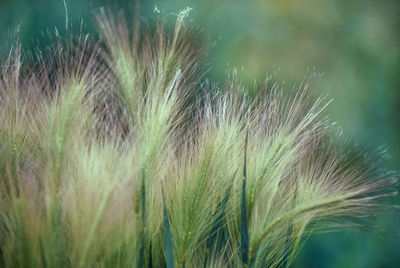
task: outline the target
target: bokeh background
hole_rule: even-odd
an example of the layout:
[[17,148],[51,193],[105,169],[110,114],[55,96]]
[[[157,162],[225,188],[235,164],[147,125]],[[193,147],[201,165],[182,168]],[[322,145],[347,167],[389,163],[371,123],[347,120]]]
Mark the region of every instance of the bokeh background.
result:
[[[202,30],[200,35],[203,42],[215,43],[209,53],[207,60],[211,68],[208,76],[223,83],[228,69],[238,67],[240,78],[251,88],[255,79],[262,80],[266,74],[277,72],[278,79],[289,84],[299,83],[310,67],[324,74],[319,85],[320,94],[327,94],[335,101],[327,108],[332,120],[342,126],[344,136],[351,138],[363,147],[372,149],[385,146],[390,157],[381,163],[383,168],[400,171],[400,0],[337,0],[333,1],[313,0],[168,0],[141,0],[140,5],[142,20],[155,18],[154,5],[158,7],[161,16],[173,24],[178,12],[188,6],[193,9],[187,22],[188,26]],[[292,267],[400,267],[400,212],[391,212],[375,219],[373,229],[350,229],[345,232],[325,233],[310,237]],[[20,39],[24,48],[30,51],[40,44],[45,46],[47,39],[41,36],[56,29],[65,33],[65,12],[63,0],[0,0],[0,50],[4,56],[15,38],[15,29],[20,28]],[[78,30],[83,23],[85,32],[94,32],[92,12],[101,6],[124,10],[128,16],[133,16],[135,3],[131,0],[67,0],[68,16],[74,29]]]

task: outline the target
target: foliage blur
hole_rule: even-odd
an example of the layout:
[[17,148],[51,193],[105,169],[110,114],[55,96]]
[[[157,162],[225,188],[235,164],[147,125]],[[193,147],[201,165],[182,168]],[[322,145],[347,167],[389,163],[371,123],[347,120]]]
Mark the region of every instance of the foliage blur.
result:
[[[320,91],[335,100],[328,108],[327,114],[342,127],[345,136],[357,141],[364,147],[372,150],[384,145],[390,157],[381,164],[383,168],[399,170],[400,156],[400,143],[398,138],[400,134],[400,53],[400,2],[395,0],[343,0],[329,1],[307,0],[255,0],[251,1],[207,0],[179,0],[157,1],[143,0],[140,4],[140,13],[144,20],[154,20],[155,5],[160,12],[159,16],[173,22],[178,11],[188,6],[193,8],[188,27],[201,28],[200,42],[208,42],[213,44],[208,57],[210,68],[209,77],[221,83],[225,80],[227,70],[237,68],[239,77],[251,88],[256,80],[261,81],[267,73],[277,72],[277,77],[291,85],[299,83],[308,69],[313,68],[324,74],[318,86]],[[295,261],[293,267],[397,267],[400,260],[400,216],[397,211],[373,221],[373,230],[363,228],[339,233],[317,234],[309,239]],[[53,33],[55,28],[65,33],[65,12],[63,0],[0,0],[0,46],[2,58],[15,40],[17,28],[24,48],[29,50],[46,45],[46,31]],[[122,10],[129,16],[133,16],[135,4],[128,0],[67,0],[68,15],[73,31],[83,28],[83,32],[93,32],[94,24],[92,11],[101,6]]]

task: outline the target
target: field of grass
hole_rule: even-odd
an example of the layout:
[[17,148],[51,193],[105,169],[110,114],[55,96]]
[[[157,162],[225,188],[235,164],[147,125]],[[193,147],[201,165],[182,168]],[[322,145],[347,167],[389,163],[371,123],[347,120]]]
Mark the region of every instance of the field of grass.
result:
[[375,168],[382,156],[379,152],[368,154],[356,146],[342,141],[340,131],[322,113],[330,101],[315,94],[315,84],[320,75],[311,72],[292,90],[285,90],[284,85],[271,76],[257,85],[251,97],[232,71],[223,87],[207,78],[206,49],[198,45],[184,24],[190,8],[178,13],[173,33],[167,34],[162,20],[154,27],[142,26],[137,19],[131,28],[122,16],[114,17],[103,9],[95,16],[101,40],[95,40],[89,35],[55,35],[53,46],[32,54],[23,52],[18,41],[1,64],[0,95],[0,267],[288,267],[308,235],[313,231],[337,229],[343,226],[364,224],[365,219],[381,210],[380,200],[393,195],[394,173]]

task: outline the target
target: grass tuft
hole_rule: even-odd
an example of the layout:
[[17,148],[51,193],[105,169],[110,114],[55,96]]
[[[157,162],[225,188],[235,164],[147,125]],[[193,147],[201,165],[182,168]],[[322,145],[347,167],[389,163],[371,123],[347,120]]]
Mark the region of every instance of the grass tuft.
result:
[[[206,79],[204,59],[206,49],[199,46],[184,23],[189,11],[189,7],[178,14],[175,27],[169,35],[162,20],[153,28],[140,25],[138,16],[131,30],[123,16],[115,16],[101,8],[96,17],[100,37],[97,41],[90,35],[70,36],[64,41],[57,33],[54,46],[37,53],[37,57],[26,58],[17,43],[1,65],[0,80],[0,267],[7,267],[188,267],[289,267],[305,239],[314,230],[339,229],[344,225],[358,225],[360,217],[372,215],[388,207],[379,201],[390,197],[398,174],[380,170],[377,164],[382,155],[368,153],[344,141],[337,129],[323,114],[328,101],[316,95],[317,74],[310,74],[290,92],[272,77],[268,77],[251,98],[233,72],[223,87]],[[237,171],[243,169],[242,180],[236,179]]]

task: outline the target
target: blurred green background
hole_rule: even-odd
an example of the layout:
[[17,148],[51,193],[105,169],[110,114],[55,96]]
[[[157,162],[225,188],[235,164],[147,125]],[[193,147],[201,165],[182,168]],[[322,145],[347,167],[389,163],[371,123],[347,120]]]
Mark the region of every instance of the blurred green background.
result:
[[[239,69],[239,77],[251,87],[255,79],[262,80],[266,74],[278,71],[278,78],[291,84],[300,81],[309,68],[315,68],[324,74],[319,86],[320,93],[329,95],[335,101],[327,108],[332,120],[341,124],[345,136],[357,141],[363,147],[373,149],[382,145],[387,146],[390,157],[381,164],[385,168],[400,170],[400,118],[400,0],[337,0],[333,1],[313,0],[260,0],[256,1],[212,0],[168,0],[144,0],[140,3],[142,18],[154,18],[153,10],[156,5],[168,22],[173,23],[179,11],[188,6],[193,8],[187,24],[202,29],[201,37],[206,40],[216,41],[207,59],[212,67],[208,76],[217,81],[224,81],[227,69],[235,67]],[[310,237],[292,267],[400,267],[400,212],[391,212],[373,221],[374,227],[370,230],[349,230],[345,232],[318,234]],[[56,26],[60,32],[65,31],[65,13],[63,0],[0,0],[0,48],[4,55],[14,40],[16,28],[20,26],[20,38],[25,49],[31,49],[37,46],[37,39],[45,40],[41,33],[52,32]],[[133,15],[134,2],[126,0],[67,0],[69,18],[76,31],[80,27],[82,18],[86,32],[94,32],[92,11],[101,6],[125,10],[128,15]]]

